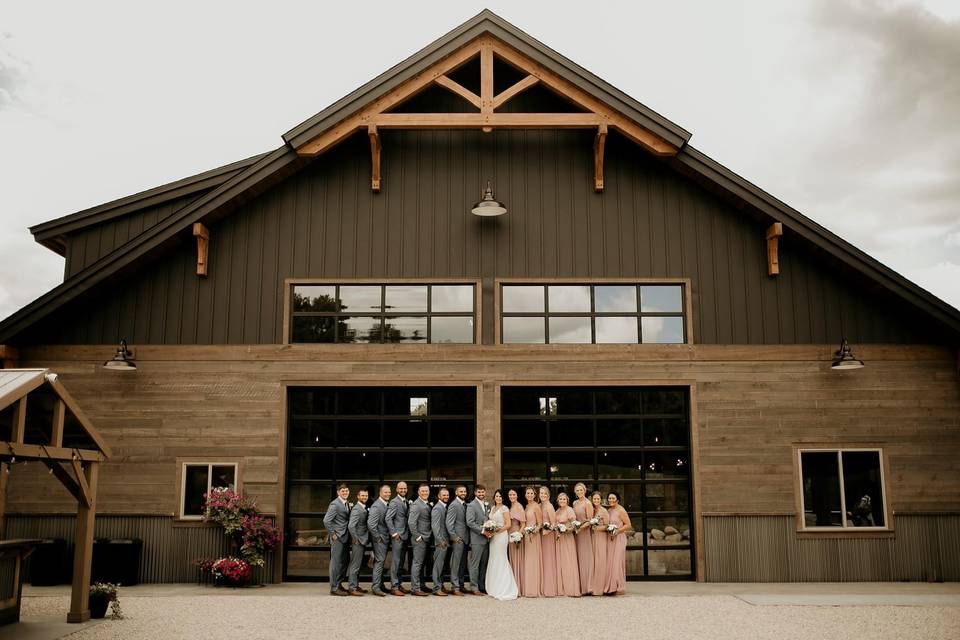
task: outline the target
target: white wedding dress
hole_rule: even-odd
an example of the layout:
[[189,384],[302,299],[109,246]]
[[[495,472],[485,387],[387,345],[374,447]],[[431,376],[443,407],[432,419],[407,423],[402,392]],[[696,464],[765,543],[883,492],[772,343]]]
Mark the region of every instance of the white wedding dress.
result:
[[[492,537],[488,544],[488,562],[485,577],[485,585],[487,594],[501,601],[517,599],[518,595],[518,587],[515,581],[508,557],[509,532],[504,530]],[[505,522],[505,514],[509,513],[505,506],[495,512],[491,512],[489,519],[499,527],[503,527]]]

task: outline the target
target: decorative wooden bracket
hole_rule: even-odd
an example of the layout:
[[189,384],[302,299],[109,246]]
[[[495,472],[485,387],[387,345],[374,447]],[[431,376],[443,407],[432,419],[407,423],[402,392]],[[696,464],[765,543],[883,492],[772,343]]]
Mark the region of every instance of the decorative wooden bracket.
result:
[[208,273],[208,261],[209,235],[209,231],[203,224],[198,222],[193,224],[193,234],[197,240],[197,265],[196,272],[198,276],[206,277]]
[[774,276],[779,274],[779,264],[778,245],[779,237],[783,235],[782,223],[776,221],[768,229],[766,233],[768,265],[768,276]]
[[83,464],[79,460],[73,459],[71,462],[76,477],[76,481],[80,492],[80,499],[84,505],[88,508],[92,506],[94,497],[88,484],[86,475],[83,468]]
[[435,79],[435,83],[444,88],[461,97],[469,102],[479,110],[481,107],[481,98],[471,91],[451,79],[444,74]]
[[601,124],[598,129],[595,139],[594,146],[595,174],[595,192],[602,192],[604,188],[604,170],[603,166],[604,160],[605,141],[607,136],[608,128],[606,124]]
[[62,447],[65,421],[66,405],[61,398],[57,397],[54,402],[52,421],[52,431],[51,444],[55,447]]
[[57,478],[78,502],[83,502],[83,493],[80,487],[70,474],[63,467],[59,462],[47,459],[42,459],[42,461],[53,473]]
[[368,126],[368,134],[370,142],[371,154],[371,188],[373,192],[379,192],[381,184],[381,171],[380,167],[381,159],[381,144],[376,124],[372,124]]
[[499,108],[508,101],[517,95],[533,86],[539,82],[539,78],[529,75],[494,97],[494,109]]

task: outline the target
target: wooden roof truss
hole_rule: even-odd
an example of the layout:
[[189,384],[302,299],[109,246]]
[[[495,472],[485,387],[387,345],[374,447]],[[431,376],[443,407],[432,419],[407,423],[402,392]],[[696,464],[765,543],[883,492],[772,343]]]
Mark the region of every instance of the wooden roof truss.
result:
[[[612,128],[653,154],[660,156],[674,156],[680,151],[677,147],[570,82],[490,35],[485,35],[475,39],[295,149],[300,156],[313,157],[321,154],[357,131],[367,130],[371,147],[371,187],[374,192],[381,190],[380,160],[382,145],[379,134],[380,129],[478,129],[488,132],[498,129],[594,129],[595,190],[603,191],[603,158],[607,133]],[[460,97],[479,110],[475,113],[391,113],[392,109],[434,84]],[[515,113],[498,111],[510,100],[540,83],[581,109],[583,113]],[[494,56],[527,75],[498,94],[494,94]],[[478,56],[480,63],[480,95],[475,93],[451,78],[450,74]]]

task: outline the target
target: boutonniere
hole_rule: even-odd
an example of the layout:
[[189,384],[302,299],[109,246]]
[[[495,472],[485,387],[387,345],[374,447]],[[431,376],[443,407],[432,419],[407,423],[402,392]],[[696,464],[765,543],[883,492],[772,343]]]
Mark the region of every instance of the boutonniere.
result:
[[413,503],[413,500],[407,500],[407,504],[410,505],[414,504]]
[[352,503],[348,502],[347,504],[348,508],[353,508],[353,507],[355,503]]
[[485,507],[489,507],[489,502],[485,501],[483,503]]
[[434,503],[432,502],[428,502],[428,505],[431,507],[435,506],[434,505]]

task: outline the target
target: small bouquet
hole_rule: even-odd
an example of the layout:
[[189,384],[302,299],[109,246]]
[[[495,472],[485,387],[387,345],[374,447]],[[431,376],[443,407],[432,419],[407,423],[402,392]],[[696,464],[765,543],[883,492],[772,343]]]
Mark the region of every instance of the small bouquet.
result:
[[598,526],[600,523],[600,519],[597,515],[588,521],[589,525],[593,526],[594,527]]
[[532,525],[524,528],[524,533],[528,536],[532,535],[538,531],[538,527],[536,525]]
[[498,527],[492,520],[488,520],[483,523],[482,527],[483,531],[488,532],[494,532]]
[[613,524],[609,524],[606,526],[606,530],[609,534],[613,534],[617,531],[619,527]]
[[582,522],[578,520],[574,520],[568,524],[572,527],[574,531],[578,530],[583,526],[583,522]]
[[550,531],[554,530],[554,526],[549,522],[544,522],[541,528],[545,531]]
[[520,531],[516,531],[509,534],[509,540],[510,542],[518,545],[522,542],[523,536]]
[[556,531],[560,534],[565,534],[573,531],[572,527],[565,523],[559,523],[556,527]]

